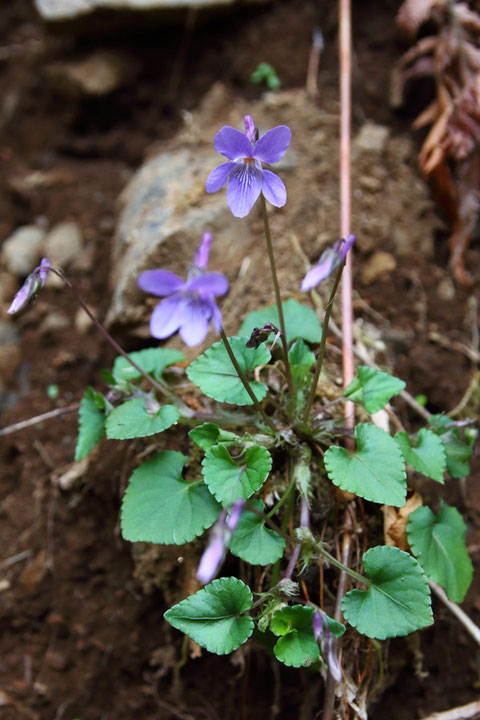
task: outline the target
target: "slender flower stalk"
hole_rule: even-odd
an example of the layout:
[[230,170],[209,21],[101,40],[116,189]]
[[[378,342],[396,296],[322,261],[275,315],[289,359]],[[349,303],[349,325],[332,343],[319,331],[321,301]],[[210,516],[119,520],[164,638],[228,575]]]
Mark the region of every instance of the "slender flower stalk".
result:
[[108,332],[96,317],[90,310],[68,278],[61,269],[52,267],[48,269],[61,278],[72,294],[76,301],[88,316],[103,336],[116,351],[150,383],[150,385],[161,393],[165,393],[166,387],[158,382],[150,375],[143,370],[121,347]]
[[222,329],[220,334],[230,359],[241,382],[252,401],[255,408],[259,413],[270,428],[276,434],[277,430],[274,424],[261,405],[255,395],[245,374],[239,364],[232,349],[224,330]]
[[288,353],[288,342],[286,334],[286,329],[281,298],[277,274],[273,249],[266,205],[264,197],[262,195],[262,210],[264,225],[265,235],[275,295],[281,333],[281,338],[283,350],[283,356],[290,397],[293,398],[294,392],[293,383]]
[[322,335],[319,353],[316,366],[309,393],[305,406],[303,418],[304,424],[307,423],[309,414],[313,403],[318,382],[322,368],[326,349],[326,343],[328,328],[334,300],[342,276],[343,268],[343,263],[338,269],[335,280],[326,309],[324,319],[322,326]]
[[[301,544],[299,543],[295,545],[295,546],[291,556],[288,564],[287,569],[284,575],[284,579],[291,579],[293,573],[301,551]],[[300,528],[308,528],[310,523],[309,518],[309,509],[307,501],[303,496],[301,500],[300,523]]]

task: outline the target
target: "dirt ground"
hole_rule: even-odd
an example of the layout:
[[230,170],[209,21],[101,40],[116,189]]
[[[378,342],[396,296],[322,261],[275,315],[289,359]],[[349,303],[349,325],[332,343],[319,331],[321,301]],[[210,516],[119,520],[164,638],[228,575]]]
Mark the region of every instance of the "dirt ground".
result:
[[[125,482],[143,445],[104,442],[85,472],[65,490],[58,482],[72,466],[76,437],[76,417],[73,413],[0,438],[1,485],[0,490],[0,718],[7,720],[113,720],[274,718],[307,720],[320,716],[322,683],[313,673],[274,666],[266,655],[254,650],[225,659],[205,654],[173,672],[182,657],[182,638],[161,617],[188,576],[188,568],[172,572],[172,555],[166,555],[163,581],[146,582],[146,567],[119,534],[118,511]],[[168,140],[176,134],[184,110],[193,111],[218,79],[240,100],[257,100],[263,91],[247,79],[259,62],[266,60],[274,66],[286,91],[304,86],[313,26],[320,24],[327,40],[319,77],[320,97],[337,92],[336,3],[283,0],[258,10],[249,9],[195,26],[188,36],[183,25],[127,36],[126,31],[92,36],[53,32],[41,23],[28,0],[4,0],[0,14],[0,239],[5,241],[16,228],[44,216],[50,225],[70,218],[82,226],[88,259],[82,269],[72,271],[72,279],[102,319],[108,311],[111,290],[108,281],[118,196],[153,144]],[[407,241],[397,271],[367,282],[362,274],[376,248],[362,246],[356,255],[356,311],[361,327],[377,326],[387,346],[387,360],[412,394],[425,393],[433,413],[455,408],[469,385],[474,368],[465,351],[477,326],[480,249],[477,239],[467,254],[466,264],[478,283],[472,291],[454,285],[448,274],[447,225],[432,203],[423,220],[432,251],[424,253]],[[1,427],[77,401],[88,383],[100,386],[100,370],[110,365],[114,352],[91,330],[78,330],[77,311],[68,295],[51,287],[16,323],[19,342],[0,347]],[[443,606],[434,601],[436,625],[412,638],[389,643],[384,692],[369,712],[372,719],[408,720],[473,701],[480,695],[480,650]],[[399,163],[414,163],[420,140],[410,135],[410,123],[418,109],[417,104],[396,115],[389,110],[386,89],[391,66],[405,48],[396,37],[394,19],[399,2],[360,0],[354,4],[354,132],[368,119],[388,127],[392,137],[412,137],[410,155],[405,158],[405,143],[398,143]],[[87,98],[52,81],[51,64],[81,57],[100,46],[121,54],[133,77],[108,97]],[[480,471],[478,457],[465,484],[451,481],[439,494],[462,511],[468,526],[467,542],[477,572],[480,558]],[[478,571],[462,607],[480,624]],[[296,229],[308,229],[315,217],[308,203],[298,212]],[[53,307],[69,319],[61,330],[44,323]],[[403,207],[419,207],[416,186],[406,187]],[[375,207],[377,227],[392,224],[389,208]],[[55,383],[60,389],[58,400],[49,399],[45,389]],[[411,428],[417,420],[403,407],[401,420]],[[125,349],[138,349],[140,340],[124,336]],[[171,447],[181,449],[183,436],[171,433]],[[152,558],[158,576],[163,570],[157,554]],[[6,320],[6,299],[2,296],[2,320]],[[394,241],[381,249],[395,253]],[[433,499],[440,489],[427,486]],[[280,699],[281,712],[271,710]]]

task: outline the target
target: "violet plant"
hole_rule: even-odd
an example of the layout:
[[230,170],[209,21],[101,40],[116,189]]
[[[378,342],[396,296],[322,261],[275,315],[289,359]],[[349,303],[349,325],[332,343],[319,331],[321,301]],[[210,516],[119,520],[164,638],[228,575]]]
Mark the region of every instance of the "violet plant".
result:
[[[205,396],[204,411],[194,410],[181,399],[185,383],[169,368],[184,361],[183,353],[160,345],[126,355],[94,317],[98,327],[120,352],[111,371],[103,374],[109,390],[103,393],[88,387],[81,402],[76,460],[84,458],[102,438],[121,440],[158,435],[181,423],[189,428],[189,455],[166,449],[156,452],[132,472],[121,506],[122,535],[127,541],[179,545],[199,539],[197,581],[204,587],[166,611],[165,620],[209,651],[221,655],[233,652],[252,636],[286,666],[315,668],[342,684],[346,676],[337,651],[337,641],[349,625],[366,637],[381,640],[421,630],[433,623],[429,579],[441,584],[451,601],[462,602],[472,577],[472,566],[465,544],[465,525],[457,510],[442,502],[437,515],[424,505],[411,512],[401,542],[384,544],[379,526],[380,507],[403,508],[417,473],[440,483],[467,475],[472,449],[461,426],[444,415],[430,415],[427,426],[412,434],[401,431],[393,435],[374,424],[372,417],[404,389],[405,383],[387,373],[367,366],[359,366],[355,377],[335,402],[352,401],[362,408],[363,421],[354,428],[355,450],[342,447],[343,419],[319,400],[318,383],[323,368],[329,320],[347,254],[354,247],[355,235],[342,239],[323,254],[301,283],[306,293],[322,282],[332,284],[322,323],[310,305],[280,298],[265,200],[279,208],[287,202],[284,181],[262,165],[278,162],[289,147],[291,130],[282,124],[259,138],[251,116],[245,116],[245,133],[224,126],[215,136],[215,149],[228,159],[212,171],[206,182],[206,192],[216,192],[227,183],[227,201],[235,217],[245,217],[260,197],[276,304],[248,314],[235,337],[226,337],[216,299],[228,292],[228,280],[220,273],[206,272],[212,235],[205,233],[186,280],[165,269],[146,270],[137,280],[141,290],[163,298],[151,314],[151,335],[162,340],[177,332],[188,346],[203,342],[210,322],[221,338],[186,367],[187,380]],[[334,553],[338,490],[352,494],[355,502],[368,501],[366,509],[378,541],[363,553],[363,570],[343,564]],[[11,312],[19,310],[44,286],[48,272],[56,272],[76,292],[62,272],[45,261],[31,274],[13,302]],[[345,624],[333,619],[332,589],[338,569],[348,574],[353,588],[346,592],[341,605]],[[247,569],[262,567],[261,575]]]

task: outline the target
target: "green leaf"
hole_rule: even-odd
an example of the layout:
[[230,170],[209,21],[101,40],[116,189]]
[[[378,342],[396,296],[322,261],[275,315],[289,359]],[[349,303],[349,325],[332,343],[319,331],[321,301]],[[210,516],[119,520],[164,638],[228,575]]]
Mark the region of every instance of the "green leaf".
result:
[[[265,522],[260,516],[246,508],[242,513],[229,547],[231,553],[252,565],[266,565],[274,563],[282,557],[286,543],[284,539],[274,531],[265,527]],[[260,512],[264,511],[264,503],[260,500],[252,500],[249,504]]]
[[92,387],[87,387],[81,401],[79,412],[79,431],[74,460],[78,461],[87,456],[103,436],[105,423],[105,402],[102,394],[95,391]]
[[123,538],[133,542],[139,541],[166,544],[182,544],[190,541],[200,535],[216,521],[221,508],[202,481],[187,482],[181,477],[182,470],[187,458],[178,452],[166,450],[156,455],[138,467],[132,474],[123,499],[121,514],[121,523]]
[[289,351],[289,358],[293,382],[296,388],[303,386],[310,378],[308,372],[315,362],[315,356],[303,340],[299,339],[292,346]]
[[468,461],[471,457],[473,453],[472,448],[461,440],[458,427],[444,427],[452,424],[452,420],[447,415],[439,414],[430,416],[429,423],[432,431],[440,437],[445,449],[447,470],[452,478],[460,478],[469,475],[470,471],[470,466]]
[[[129,357],[143,370],[154,377],[155,379],[159,379],[167,367],[175,363],[181,362],[185,360],[184,356],[180,351],[161,347],[162,348],[150,348],[135,352],[129,353]],[[121,383],[129,382],[140,379],[142,376],[123,356],[119,356],[115,359],[112,371],[114,378]]]
[[178,421],[180,414],[177,408],[172,405],[164,405],[160,407],[159,411],[150,415],[145,408],[145,398],[135,398],[126,401],[111,412],[106,421],[106,433],[108,439],[125,439],[145,437],[159,433],[170,427]]
[[418,437],[415,445],[413,445],[411,440],[406,432],[399,432],[395,435],[395,439],[401,450],[405,460],[413,469],[434,480],[440,483],[444,483],[444,473],[446,465],[446,456],[444,448],[440,438],[431,431],[423,427],[418,433]]
[[190,431],[189,436],[195,444],[203,450],[206,451],[211,447],[218,444],[226,443],[230,445],[240,440],[239,437],[234,433],[224,430],[214,423],[206,422]]
[[274,654],[278,660],[291,667],[308,667],[320,659],[320,652],[313,633],[313,608],[300,605],[285,607],[275,613],[270,626],[271,631],[280,638],[274,646]]
[[164,615],[165,619],[174,627],[183,632],[201,646],[205,648],[210,652],[220,655],[231,653],[239,647],[249,638],[253,631],[254,624],[251,617],[241,615],[252,607],[252,594],[247,585],[237,578],[229,577],[215,580],[204,588],[171,608]]
[[[312,343],[319,343],[322,336],[321,326],[318,318],[315,312],[309,307],[302,305],[292,298],[282,303],[288,344],[292,343],[295,339],[300,338]],[[280,329],[280,323],[276,304],[257,311],[250,312],[242,324],[240,331],[240,335],[247,338],[250,336],[255,327],[263,327],[267,322],[271,322]]]
[[433,620],[428,580],[419,564],[411,555],[394,547],[378,546],[367,551],[363,556],[363,566],[370,583],[368,590],[352,590],[345,595],[342,602],[342,610],[346,620],[361,633],[369,637],[382,640],[391,637],[403,636],[432,624]]
[[234,460],[225,446],[217,445],[208,450],[202,463],[205,482],[218,501],[225,505],[233,504],[239,498],[247,499],[254,493],[261,488],[269,474],[272,464],[272,460],[270,454],[266,448],[258,446],[248,448],[240,461]]
[[[321,658],[318,646],[313,633],[313,620],[314,608],[296,605],[291,607],[283,607],[275,613],[270,625],[271,632],[280,637],[274,648],[274,653],[278,660],[289,666],[298,667],[310,665]],[[345,631],[344,626],[324,614],[328,622],[331,631],[336,637],[340,637]]]
[[[217,342],[190,364],[186,372],[190,380],[196,385],[208,396],[220,402],[239,405],[249,405],[254,404],[241,382],[229,357],[223,342]],[[267,363],[270,358],[270,352],[264,345],[254,348],[245,348],[245,338],[239,337],[233,337],[228,339],[239,366],[245,374],[253,370],[258,366]],[[254,380],[250,380],[252,391],[258,400],[264,399],[267,391],[266,385]]]
[[355,429],[357,449],[354,453],[343,448],[335,446],[330,447],[325,454],[324,460],[328,475],[332,482],[343,490],[349,491],[371,501],[401,507],[405,504],[407,490],[405,466],[400,449],[394,439],[381,429],[373,425],[367,424],[358,424]]
[[406,386],[404,382],[386,373],[367,366],[359,366],[355,377],[345,390],[343,395],[350,400],[362,405],[369,413],[374,413],[382,409],[392,397],[400,393]]
[[430,579],[440,584],[445,590],[450,600],[459,603],[463,600],[473,577],[473,567],[465,543],[466,526],[459,512],[453,507],[447,505],[441,500],[441,509],[436,517],[428,507],[422,506],[409,515],[407,529],[408,540],[414,554]]

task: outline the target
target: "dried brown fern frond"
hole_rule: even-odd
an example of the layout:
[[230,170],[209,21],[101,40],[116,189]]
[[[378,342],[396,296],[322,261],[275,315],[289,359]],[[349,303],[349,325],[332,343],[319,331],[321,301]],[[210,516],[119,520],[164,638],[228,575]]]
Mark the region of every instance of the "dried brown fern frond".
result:
[[405,0],[398,13],[397,21],[403,32],[413,38],[426,20],[434,19],[438,26],[438,33],[421,39],[399,60],[392,76],[392,104],[397,107],[402,103],[406,84],[420,77],[431,76],[436,80],[437,97],[417,118],[413,125],[415,129],[428,125],[432,125],[420,152],[419,163],[422,172],[431,179],[434,193],[448,215],[452,225],[452,231],[449,241],[451,252],[450,265],[455,278],[464,285],[472,284],[464,265],[464,256],[480,213],[478,182],[480,172],[480,16],[465,3],[452,0]]

